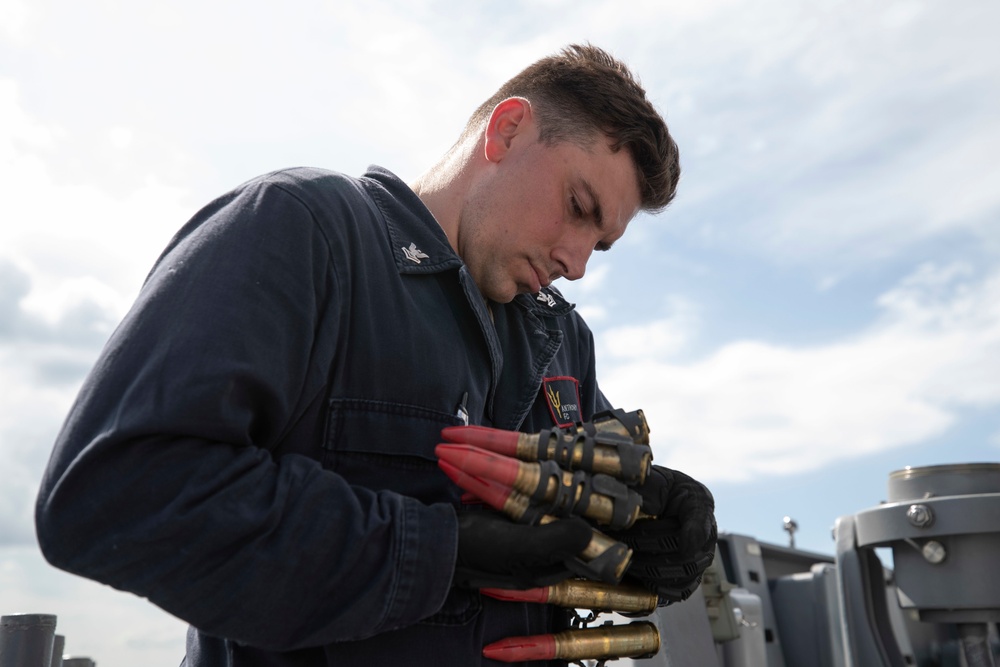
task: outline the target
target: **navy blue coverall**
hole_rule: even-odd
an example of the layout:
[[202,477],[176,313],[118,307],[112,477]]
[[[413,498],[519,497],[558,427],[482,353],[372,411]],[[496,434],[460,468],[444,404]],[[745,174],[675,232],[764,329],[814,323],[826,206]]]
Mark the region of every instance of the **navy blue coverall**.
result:
[[373,168],[360,179],[316,169],[291,169],[257,178],[210,203],[180,230],[152,269],[133,307],[107,344],[65,422],[43,481],[37,507],[37,533],[46,557],[58,567],[142,596],[189,623],[187,667],[435,665],[490,664],[480,656],[483,645],[510,636],[548,632],[564,627],[565,615],[546,606],[498,602],[450,586],[456,553],[459,490],[438,470],[433,452],[442,427],[463,421],[528,432],[583,418],[609,406],[595,382],[591,333],[581,319],[553,288],[488,309],[467,269],[426,207],[404,183],[384,169]]

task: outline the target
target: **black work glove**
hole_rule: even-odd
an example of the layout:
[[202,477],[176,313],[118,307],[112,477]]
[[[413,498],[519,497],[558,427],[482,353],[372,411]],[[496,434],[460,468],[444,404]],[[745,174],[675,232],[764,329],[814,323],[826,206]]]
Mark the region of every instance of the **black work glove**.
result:
[[542,525],[530,525],[518,524],[499,514],[486,510],[458,510],[459,534],[454,585],[471,588],[496,587],[511,589],[524,589],[551,585],[574,575],[563,563],[582,553],[594,534],[589,524],[579,517],[570,517]]
[[615,532],[607,531],[610,536],[633,548],[633,558],[625,575],[660,595],[660,605],[687,599],[699,587],[703,571],[713,562],[717,538],[717,529],[714,514],[714,499],[710,491],[703,485],[685,474],[659,466],[653,466],[644,484],[637,489],[642,497],[642,512],[656,518],[638,519],[630,529]]

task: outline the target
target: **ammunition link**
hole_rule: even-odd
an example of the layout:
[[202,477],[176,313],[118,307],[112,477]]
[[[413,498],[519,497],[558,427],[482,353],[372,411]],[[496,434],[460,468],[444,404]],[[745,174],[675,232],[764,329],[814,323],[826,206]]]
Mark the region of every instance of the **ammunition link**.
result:
[[604,521],[611,530],[624,530],[633,525],[639,513],[642,502],[642,497],[638,492],[630,488],[620,481],[608,475],[600,474],[594,474],[589,485],[589,490],[598,497],[603,496],[610,499],[613,513],[609,521]]
[[[582,471],[566,472],[554,461],[540,461],[540,481],[531,497],[533,501],[548,513],[560,517],[564,517],[572,515],[583,515],[591,500],[591,486],[588,480],[588,475]],[[549,497],[553,487],[555,492],[554,497]]]
[[632,551],[622,543],[613,541],[594,531],[612,543],[598,547],[590,547],[588,551],[594,551],[600,548],[604,549],[592,557],[586,551],[578,557],[565,561],[566,567],[576,575],[590,579],[612,584],[616,584],[620,582],[630,562],[632,555]]
[[591,434],[580,432],[568,434],[559,429],[554,429],[547,431],[543,431],[538,435],[537,460],[553,460],[565,468],[572,470],[583,470],[587,472],[609,474],[630,485],[642,484],[651,467],[652,453],[649,445],[635,443],[624,436],[612,433],[602,432]]
[[638,517],[642,500],[639,494],[611,476],[603,474],[589,475],[582,471],[567,472],[554,461],[544,461],[537,464],[540,468],[540,479],[531,496],[531,505],[525,518],[529,523],[536,521],[541,514],[549,514],[559,517],[575,515],[589,518],[614,530],[628,529]]
[[599,432],[610,432],[628,437],[636,444],[649,444],[649,428],[642,410],[627,412],[621,409],[613,409],[596,413],[591,421],[578,423],[569,429],[593,435]]

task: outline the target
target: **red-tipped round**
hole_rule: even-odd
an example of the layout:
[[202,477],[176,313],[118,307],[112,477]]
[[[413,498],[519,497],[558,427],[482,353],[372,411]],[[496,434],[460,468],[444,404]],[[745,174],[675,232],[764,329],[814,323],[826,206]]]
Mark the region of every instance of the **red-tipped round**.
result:
[[435,454],[441,459],[474,476],[495,481],[508,486],[514,486],[521,463],[517,460],[509,457],[469,445],[453,444],[438,444],[435,449]]
[[502,511],[513,489],[494,482],[472,476],[442,459],[438,461],[438,466],[445,472],[448,477],[460,487],[474,494],[495,509]]
[[483,501],[470,492],[465,492],[461,495],[460,500],[463,505],[482,505]]
[[504,601],[519,602],[542,603],[548,602],[550,591],[550,587],[541,587],[524,590],[515,590],[492,588],[483,588],[479,590],[482,594],[492,598]]
[[449,442],[469,444],[501,454],[513,457],[517,457],[517,447],[520,434],[516,432],[503,430],[480,426],[454,426],[444,428],[441,433],[442,437]]
[[488,645],[483,649],[483,656],[489,659],[505,662],[519,662],[537,660],[551,660],[556,658],[556,641],[554,635],[549,634],[531,636],[506,638]]

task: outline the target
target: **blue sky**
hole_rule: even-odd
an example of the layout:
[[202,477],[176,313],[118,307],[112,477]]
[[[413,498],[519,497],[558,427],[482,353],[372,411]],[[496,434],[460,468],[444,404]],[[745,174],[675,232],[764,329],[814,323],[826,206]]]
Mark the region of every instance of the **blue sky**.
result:
[[688,2],[549,0],[531,3],[353,2],[137,4],[116,0],[85,4],[50,0],[0,0],[0,377],[5,399],[0,407],[0,610],[57,613],[71,653],[89,654],[105,666],[177,664],[183,651],[183,625],[140,600],[50,569],[36,553],[31,518],[34,493],[52,441],[84,374],[172,232],[208,199],[259,173],[300,164],[358,173],[374,162],[412,180],[448,149],[471,110],[511,73],[572,41],[593,41],[633,65],[681,146],[684,173],[676,202],[662,215],[637,218],[612,252],[595,257],[584,280],[561,286],[587,316],[599,340],[599,368],[603,389],[619,406],[648,413],[657,463],[687,470],[710,484],[717,496],[720,528],[783,544],[782,516],[798,520],[800,546],[829,553],[834,519],[878,504],[889,472],[907,465],[1000,460],[1000,51],[994,46],[1000,8],[995,2],[704,0]]

